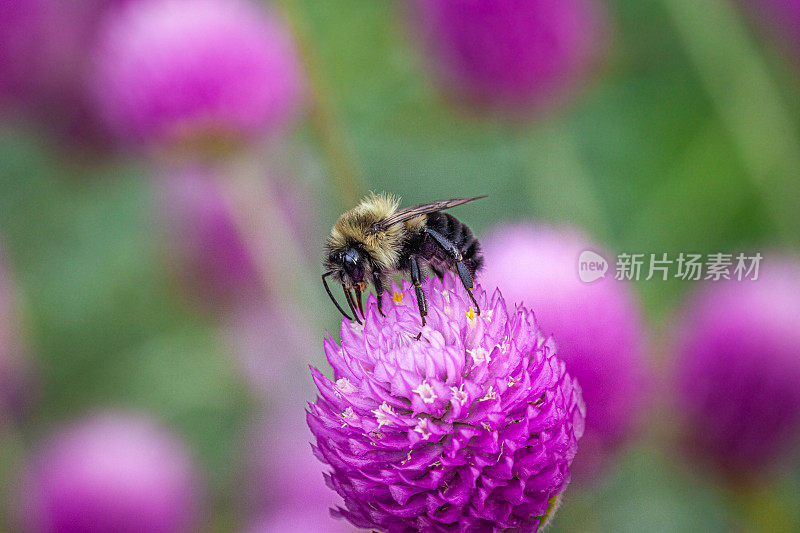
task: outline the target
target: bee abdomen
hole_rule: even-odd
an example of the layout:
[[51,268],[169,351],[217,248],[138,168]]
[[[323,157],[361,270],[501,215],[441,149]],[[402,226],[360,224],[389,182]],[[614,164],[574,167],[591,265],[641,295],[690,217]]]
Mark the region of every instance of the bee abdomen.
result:
[[[473,235],[469,227],[448,213],[440,212],[428,213],[426,220],[426,227],[438,232],[449,240],[454,243],[461,253],[465,265],[473,276],[476,271],[480,269],[483,263],[483,258],[480,252],[480,245],[477,239]],[[438,258],[444,260],[448,257],[442,253],[437,253]]]

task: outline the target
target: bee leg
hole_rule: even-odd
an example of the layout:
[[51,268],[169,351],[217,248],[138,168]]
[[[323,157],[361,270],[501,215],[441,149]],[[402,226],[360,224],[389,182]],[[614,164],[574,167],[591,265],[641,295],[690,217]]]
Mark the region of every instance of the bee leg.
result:
[[456,265],[459,277],[460,278],[465,289],[476,308],[476,314],[479,315],[481,314],[480,308],[472,292],[474,285],[472,278],[468,270],[462,261],[458,261]]
[[436,276],[437,276],[439,280],[442,280],[444,275],[444,270],[431,266],[431,269]]
[[422,322],[422,326],[426,326],[427,306],[424,293],[421,288],[421,279],[419,266],[417,260],[413,255],[410,259],[412,284],[414,284],[417,300],[419,310]]
[[462,254],[456,245],[440,233],[427,227],[423,230],[430,235],[456,262],[456,270],[461,281],[470,298],[475,306],[476,314],[480,315],[480,308],[472,292],[474,288],[474,283],[471,275],[463,262]]
[[346,300],[355,319],[359,324],[363,324],[361,320],[358,315],[352,295],[348,289],[343,285],[342,285]]
[[383,285],[381,277],[378,273],[373,273],[373,284],[375,288],[377,303],[380,315],[386,317],[382,310]]
[[355,289],[354,287],[355,298],[354,298],[357,304],[357,307],[363,319],[364,318],[365,318],[364,310],[363,309],[362,292],[360,288],[356,287]]

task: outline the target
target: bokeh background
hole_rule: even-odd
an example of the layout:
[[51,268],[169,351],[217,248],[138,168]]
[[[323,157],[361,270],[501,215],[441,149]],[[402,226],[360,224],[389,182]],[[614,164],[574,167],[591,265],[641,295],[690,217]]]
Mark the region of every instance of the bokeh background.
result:
[[[744,337],[766,336],[754,349],[760,362],[742,366],[741,376],[710,378],[723,400],[706,416],[712,419],[735,407],[744,417],[777,411],[779,420],[747,437],[748,419],[724,438],[770,442],[780,433],[780,456],[767,443],[749,468],[695,456],[703,423],[687,421],[680,367],[687,309],[706,283],[676,279],[628,282],[625,295],[642,316],[635,326],[642,343],[637,363],[648,369],[637,394],[637,418],[590,471],[574,478],[551,531],[800,531],[800,450],[797,439],[800,380],[800,276],[796,257],[800,236],[800,2],[794,0],[401,1],[375,0],[241,2],[161,0],[0,0],[0,320],[0,497],[0,530],[65,531],[83,515],[95,517],[92,531],[351,531],[326,516],[335,499],[310,452],[303,409],[314,393],[307,365],[326,369],[321,342],[326,329],[337,338],[339,317],[319,282],[324,239],[338,215],[370,190],[397,193],[405,205],[487,193],[489,197],[452,212],[482,237],[510,223],[570,227],[614,259],[615,253],[754,253],[789,259],[785,284],[743,311]],[[735,361],[739,342],[732,347],[709,352]],[[782,390],[770,396],[777,375],[785,377]],[[687,319],[715,330],[715,320]],[[764,411],[748,413],[749,397]]]

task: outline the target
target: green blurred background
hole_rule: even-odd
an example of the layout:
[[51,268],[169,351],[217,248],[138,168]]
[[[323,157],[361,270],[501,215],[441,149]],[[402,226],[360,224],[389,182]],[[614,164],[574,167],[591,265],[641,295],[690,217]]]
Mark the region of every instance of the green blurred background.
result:
[[[446,102],[427,77],[425,64],[404,25],[401,2],[344,0],[329,2],[287,0],[280,2],[313,57],[312,78],[324,98],[290,139],[310,161],[311,170],[298,176],[321,211],[312,213],[317,243],[304,244],[310,257],[321,257],[323,239],[339,213],[357,200],[347,195],[348,179],[367,189],[402,195],[404,205],[451,197],[490,194],[487,200],[461,208],[458,215],[479,234],[499,221],[529,219],[576,224],[615,252],[731,252],[793,247],[800,241],[800,74],[730,3],[714,0],[610,1],[611,39],[609,55],[594,79],[568,107],[540,120],[514,124],[466,114]],[[15,436],[2,440],[2,485],[11,487],[17,457],[55,423],[100,406],[132,407],[153,413],[187,439],[202,465],[210,496],[210,530],[229,530],[237,521],[237,490],[242,442],[262,400],[249,393],[226,353],[215,316],[188,305],[163,256],[155,225],[156,210],[149,165],[132,156],[74,156],[30,125],[0,124],[0,224],[7,261],[15,279],[27,347],[38,370],[37,399]],[[800,531],[800,471],[784,473],[747,505],[681,460],[670,437],[669,422],[655,407],[640,436],[595,490],[569,490],[552,531]],[[666,380],[671,317],[692,282],[641,281],[635,284],[651,326],[651,359]],[[336,331],[338,317],[315,278],[300,305],[316,316],[321,327]],[[307,361],[320,365],[322,345]],[[307,270],[321,272],[321,265],[311,264]]]

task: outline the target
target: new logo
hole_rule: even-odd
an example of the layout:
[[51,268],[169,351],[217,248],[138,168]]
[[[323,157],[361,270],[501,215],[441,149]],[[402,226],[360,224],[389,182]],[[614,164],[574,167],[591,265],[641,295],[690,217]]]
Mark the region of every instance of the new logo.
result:
[[586,283],[590,283],[604,277],[608,269],[608,262],[602,256],[592,251],[586,250],[580,253],[578,261],[578,272],[580,280]]

